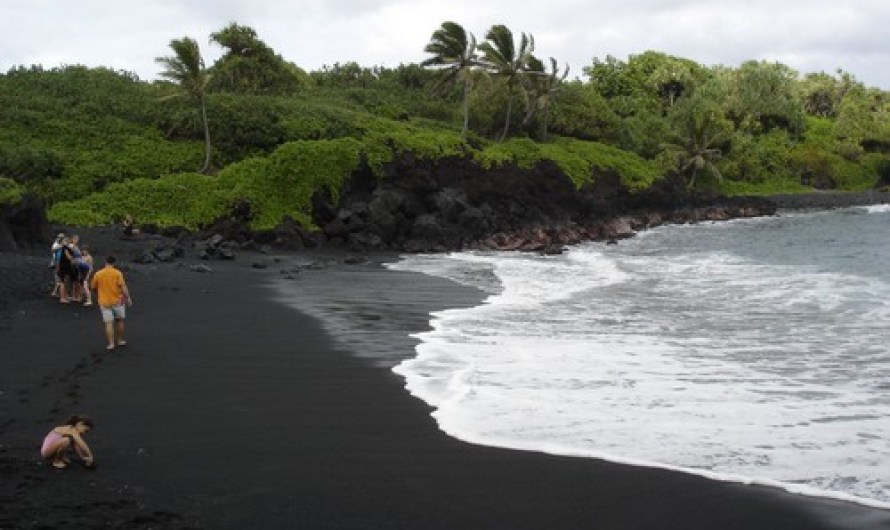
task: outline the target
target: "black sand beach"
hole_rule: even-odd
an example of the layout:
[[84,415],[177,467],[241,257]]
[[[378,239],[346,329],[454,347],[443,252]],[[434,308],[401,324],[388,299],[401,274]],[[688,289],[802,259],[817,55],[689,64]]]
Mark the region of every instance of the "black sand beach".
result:
[[[105,353],[97,309],[62,306],[41,287],[47,274],[44,255],[0,254],[0,291],[5,301],[0,322],[0,474],[0,528],[112,528],[597,529],[890,529],[890,512],[832,500],[803,497],[765,487],[719,482],[676,472],[470,445],[439,432],[427,406],[408,394],[390,366],[413,352],[409,334],[426,328],[429,311],[479,302],[480,293],[434,278],[382,269],[379,256],[365,263],[343,264],[343,255],[304,253],[286,255],[266,269],[254,269],[247,254],[234,262],[210,262],[213,273],[192,272],[186,264],[129,264],[133,249],[109,234],[86,236],[100,257],[109,251],[119,252],[136,302],[128,314],[129,346]],[[97,455],[98,469],[55,470],[41,463],[36,453],[44,433],[72,413],[91,414],[97,426],[88,438]],[[275,284],[292,281],[304,295],[296,310],[281,301]]]

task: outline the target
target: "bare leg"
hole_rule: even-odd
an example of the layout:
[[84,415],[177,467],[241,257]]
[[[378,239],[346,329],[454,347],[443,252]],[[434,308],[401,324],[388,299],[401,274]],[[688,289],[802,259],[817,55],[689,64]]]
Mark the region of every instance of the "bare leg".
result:
[[107,346],[106,349],[110,350],[114,348],[114,322],[109,321],[104,323],[105,334],[107,342]]
[[90,290],[86,279],[83,282],[83,291],[85,295],[86,300],[84,305],[88,306],[92,305],[92,299],[91,290]]
[[115,328],[115,335],[117,339],[117,345],[122,346],[126,345],[125,334],[124,335],[125,328],[123,319],[115,320],[114,326]]
[[68,293],[66,284],[63,279],[59,284],[59,297],[61,303],[69,303],[68,297]]
[[70,447],[71,442],[69,438],[61,438],[55,445],[51,446],[46,459],[51,461],[52,466],[59,469],[67,467],[67,464],[64,455],[65,451]]

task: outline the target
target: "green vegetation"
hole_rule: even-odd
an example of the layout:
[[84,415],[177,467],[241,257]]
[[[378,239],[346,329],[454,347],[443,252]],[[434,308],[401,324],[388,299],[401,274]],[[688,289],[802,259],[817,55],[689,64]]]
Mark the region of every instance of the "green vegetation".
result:
[[462,101],[462,107],[463,123],[461,131],[462,136],[467,133],[469,122],[469,98],[476,75],[475,69],[481,65],[476,50],[477,42],[472,33],[468,34],[460,24],[449,22],[442,23],[442,27],[433,33],[430,43],[426,46],[425,51],[432,56],[420,64],[424,66],[434,66],[443,68],[443,72],[438,89],[450,84],[459,83],[463,92]]
[[337,198],[344,180],[359,165],[361,143],[351,138],[337,140],[300,141],[284,144],[269,156],[253,158],[229,166],[219,174],[218,183],[230,202],[238,198],[246,198],[257,215],[252,221],[253,228],[272,228],[288,215],[305,226],[311,226],[311,197],[318,190],[327,189],[333,199]]
[[15,204],[21,201],[24,192],[24,188],[13,180],[5,177],[0,177],[0,207]]
[[652,184],[659,174],[657,165],[629,152],[600,143],[564,138],[548,143],[537,143],[526,138],[517,138],[501,143],[490,144],[485,149],[474,153],[474,157],[481,167],[488,169],[510,164],[527,169],[542,161],[552,161],[579,187],[592,182],[594,174],[611,172],[617,174],[626,187],[632,190],[642,189]]
[[183,226],[189,228],[197,228],[224,213],[227,203],[218,181],[213,177],[195,173],[179,173],[154,179],[142,178],[111,184],[100,193],[94,193],[77,200],[57,203],[49,211],[50,218],[80,225],[97,225],[118,222],[128,216],[141,223],[152,223],[161,226]]
[[799,74],[783,64],[749,60],[736,68],[707,66],[652,50],[623,60],[608,56],[581,68],[587,80],[567,80],[569,66],[535,57],[534,37],[497,24],[486,31],[482,43],[456,22],[446,22],[430,36],[425,62],[392,68],[366,67],[350,62],[307,72],[275,53],[252,29],[234,23],[209,36],[211,45],[222,47],[223,55],[211,66],[204,65],[196,39],[185,37],[170,41],[171,56],[164,56],[164,43],[156,43],[161,81],[145,83],[131,73],[75,66],[46,70],[38,66],[14,68],[0,77],[0,205],[15,203],[28,191],[47,201],[51,220],[77,224],[109,223],[130,215],[142,223],[198,228],[227,213],[237,201],[249,201],[254,228],[270,228],[288,216],[311,228],[313,194],[323,191],[336,198],[346,177],[366,167],[378,179],[392,174],[392,164],[404,156],[432,163],[445,158],[469,159],[485,169],[553,164],[580,187],[605,174],[616,175],[630,191],[643,189],[663,175],[682,175],[690,188],[707,187],[729,194],[768,194],[824,189],[857,190],[890,185],[890,93],[863,85],[846,72]]
[[197,42],[189,37],[171,40],[170,46],[174,52],[174,56],[159,57],[155,60],[165,67],[158,75],[177,84],[180,92],[171,96],[185,96],[195,101],[200,115],[200,121],[204,132],[205,148],[205,160],[200,172],[206,172],[210,166],[212,145],[206,107],[207,87],[210,77],[207,73]]

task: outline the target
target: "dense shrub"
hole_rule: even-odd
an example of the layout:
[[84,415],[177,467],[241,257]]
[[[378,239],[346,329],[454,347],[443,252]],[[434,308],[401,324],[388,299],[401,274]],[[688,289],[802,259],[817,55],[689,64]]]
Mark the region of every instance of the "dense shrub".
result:
[[360,161],[361,144],[355,139],[345,138],[336,140],[298,141],[284,144],[268,157],[255,157],[229,166],[219,174],[218,184],[230,200],[245,199],[249,201],[253,213],[252,226],[258,229],[271,228],[288,216],[297,220],[305,226],[311,226],[311,197],[317,191],[327,189],[334,201],[338,197],[343,181],[357,168]]
[[51,202],[73,199],[85,196],[110,184],[140,178],[156,178],[167,173],[181,171],[194,171],[200,167],[203,156],[203,146],[197,142],[170,142],[165,140],[155,131],[151,131],[142,136],[130,136],[119,138],[117,142],[90,149],[82,149],[73,153],[70,157],[65,170],[65,178],[52,181],[46,192],[46,198]]
[[55,149],[44,147],[39,144],[13,145],[6,144],[0,146],[0,175],[5,175],[21,183],[35,183],[59,177],[63,174],[63,159]]
[[549,132],[557,135],[614,144],[619,139],[620,120],[611,109],[605,99],[592,88],[584,86],[579,82],[567,84],[554,100],[550,110]]
[[510,162],[521,168],[529,168],[539,161],[552,161],[579,186],[593,181],[595,173],[600,172],[617,174],[623,185],[632,190],[638,190],[649,186],[660,174],[659,168],[654,164],[638,156],[611,146],[594,142],[587,142],[571,139],[561,139],[548,143],[536,143],[526,139],[514,139],[501,143],[492,144],[474,154],[476,161],[484,168],[496,167]]
[[774,130],[761,136],[739,133],[733,137],[730,151],[719,166],[722,174],[726,179],[745,181],[751,183],[761,183],[771,179],[787,180],[793,179],[796,174],[790,159],[790,152],[794,144],[785,130]]
[[214,177],[192,173],[182,173],[154,179],[140,178],[110,185],[105,190],[74,201],[60,202],[51,207],[48,213],[49,220],[81,225],[111,224],[129,216],[139,223],[149,223],[161,226],[180,226],[195,229],[212,220],[225,212],[231,201]]
[[419,159],[433,159],[464,154],[467,146],[458,133],[450,130],[438,130],[407,123],[381,119],[366,119],[361,121],[360,132],[364,154],[373,172],[378,175],[383,174],[385,165],[392,160],[397,153],[409,152]]
[[0,78],[0,174],[13,178],[51,203],[83,197],[111,183],[136,178],[155,178],[167,172],[193,170],[200,166],[201,144],[167,141],[154,125],[159,104],[157,89],[140,81],[132,74],[75,66],[44,71],[38,68],[13,70]]
[[8,205],[18,203],[22,198],[24,194],[24,188],[12,179],[0,177],[0,206]]

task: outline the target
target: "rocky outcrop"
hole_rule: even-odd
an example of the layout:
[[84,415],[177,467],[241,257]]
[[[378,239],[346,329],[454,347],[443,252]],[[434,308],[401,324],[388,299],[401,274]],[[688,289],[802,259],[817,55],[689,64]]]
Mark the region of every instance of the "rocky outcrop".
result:
[[50,231],[42,201],[33,195],[26,195],[20,202],[0,207],[0,251],[9,251],[34,248],[47,245],[46,240]]
[[485,249],[559,252],[564,246],[590,240],[615,240],[632,236],[639,230],[669,222],[684,223],[774,214],[775,206],[767,200],[689,196],[681,183],[665,179],[642,192],[634,194],[622,187],[616,175],[605,173],[597,175],[593,184],[579,189],[552,163],[541,163],[530,170],[509,166],[484,171],[469,159],[443,159],[433,162],[418,161],[409,157],[391,164],[384,178],[373,178],[367,170],[357,173],[341,192],[339,202],[333,204],[325,200],[326,192],[314,197],[315,222],[321,228],[324,241],[357,249],[387,249],[412,252],[442,251],[460,249]]
[[[465,249],[513,250],[560,254],[566,246],[593,240],[614,242],[635,235],[638,231],[669,223],[690,223],[774,214],[776,205],[764,199],[690,196],[681,182],[665,178],[642,192],[630,193],[613,173],[597,174],[593,183],[580,189],[553,164],[542,163],[531,169],[509,166],[483,170],[470,159],[453,158],[422,162],[408,156],[389,165],[382,179],[372,175],[368,167],[356,172],[340,191],[336,204],[325,189],[313,196],[314,224],[321,229],[311,232],[289,217],[272,230],[250,231],[251,205],[243,200],[197,235],[185,236],[170,228],[167,235],[179,240],[176,245],[164,244],[143,249],[135,261],[145,263],[173,261],[192,251],[203,260],[233,260],[242,249],[263,252],[272,247],[295,250],[322,245],[341,246],[357,251],[390,250],[409,252],[436,252]],[[142,227],[145,233],[160,232],[154,227]]]

